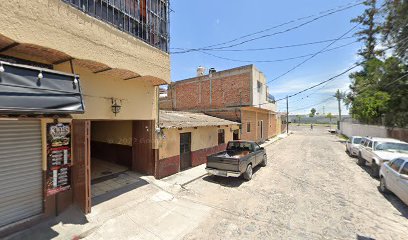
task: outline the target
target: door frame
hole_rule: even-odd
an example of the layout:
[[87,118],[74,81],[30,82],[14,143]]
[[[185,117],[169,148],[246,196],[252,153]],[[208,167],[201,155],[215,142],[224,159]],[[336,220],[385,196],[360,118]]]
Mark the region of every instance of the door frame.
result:
[[[180,149],[180,171],[182,171],[191,168],[192,166],[191,148],[192,136],[191,132],[187,132],[183,133],[180,133],[180,143],[179,141]],[[181,152],[182,140],[181,134],[182,135],[188,135],[189,137],[189,144],[188,142],[189,150],[189,163],[187,167],[183,168],[182,169],[183,163],[182,158],[182,154],[185,154]],[[185,153],[187,153],[186,151]]]

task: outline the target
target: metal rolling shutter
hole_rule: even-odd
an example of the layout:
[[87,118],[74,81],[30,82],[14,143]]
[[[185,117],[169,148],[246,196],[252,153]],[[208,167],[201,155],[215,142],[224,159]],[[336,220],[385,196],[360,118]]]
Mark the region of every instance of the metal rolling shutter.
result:
[[26,121],[0,120],[0,227],[41,213],[43,201],[42,166],[42,157],[41,128],[40,121]]

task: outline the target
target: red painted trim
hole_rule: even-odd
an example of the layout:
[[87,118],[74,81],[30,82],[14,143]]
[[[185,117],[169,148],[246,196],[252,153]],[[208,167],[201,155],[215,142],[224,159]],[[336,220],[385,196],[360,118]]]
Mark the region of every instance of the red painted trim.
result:
[[157,171],[155,175],[155,178],[160,179],[174,174],[180,171],[180,156],[178,155],[176,156],[175,156],[158,160]]

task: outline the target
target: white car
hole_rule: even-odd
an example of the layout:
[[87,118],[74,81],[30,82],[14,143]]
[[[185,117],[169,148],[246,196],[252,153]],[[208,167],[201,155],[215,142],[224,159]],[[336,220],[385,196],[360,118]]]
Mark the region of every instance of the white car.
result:
[[364,137],[361,142],[359,150],[358,159],[358,163],[361,167],[367,164],[371,166],[371,176],[375,177],[379,177],[380,168],[382,164],[396,158],[403,157],[408,157],[408,143],[394,139],[388,138]]
[[408,158],[398,158],[393,160],[382,165],[380,172],[380,192],[386,193],[389,191],[393,192],[396,195],[406,204],[408,205]]
[[346,143],[346,153],[348,153],[350,157],[351,156],[355,157],[358,156],[359,152],[359,148],[362,137],[360,136],[352,136]]

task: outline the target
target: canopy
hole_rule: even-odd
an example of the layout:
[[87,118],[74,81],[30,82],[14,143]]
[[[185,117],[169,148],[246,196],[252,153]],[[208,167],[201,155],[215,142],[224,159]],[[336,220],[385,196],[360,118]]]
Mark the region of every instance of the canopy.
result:
[[39,68],[26,65],[8,63],[0,61],[0,114],[59,114],[84,113],[84,107],[78,75],[64,73],[43,68]]

